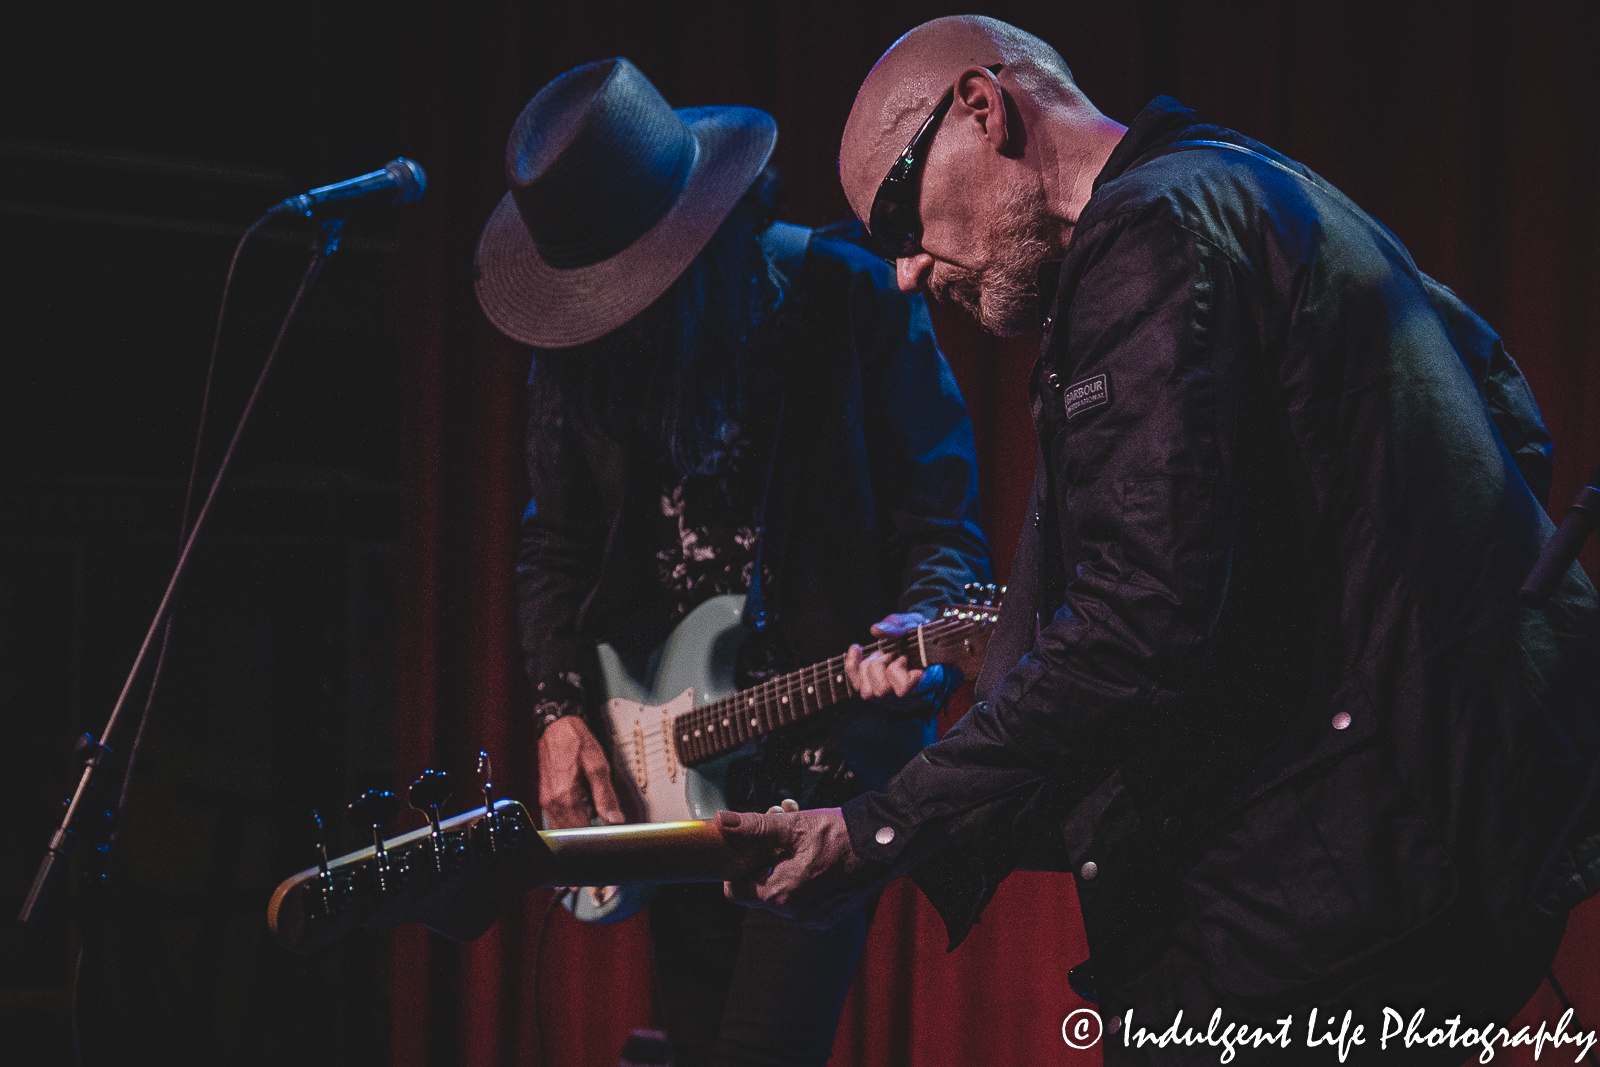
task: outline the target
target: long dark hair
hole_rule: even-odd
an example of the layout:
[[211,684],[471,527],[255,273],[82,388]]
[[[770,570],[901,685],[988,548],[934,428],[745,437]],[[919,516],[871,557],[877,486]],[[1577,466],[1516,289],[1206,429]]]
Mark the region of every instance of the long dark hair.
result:
[[766,168],[696,258],[663,295],[628,324],[595,341],[569,349],[537,351],[529,381],[536,408],[623,441],[644,442],[664,448],[680,476],[714,469],[725,451],[730,430],[740,426],[772,379],[762,352],[769,344],[772,324],[783,298],[761,249],[760,236],[775,218],[784,184],[774,167]]

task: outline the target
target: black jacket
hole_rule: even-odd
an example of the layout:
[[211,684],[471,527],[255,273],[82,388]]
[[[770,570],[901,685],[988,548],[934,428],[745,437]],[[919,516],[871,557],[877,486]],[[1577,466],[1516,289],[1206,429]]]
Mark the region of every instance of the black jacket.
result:
[[[798,278],[784,278],[783,326],[778,351],[783,398],[764,517],[762,550],[771,580],[764,590],[764,607],[799,665],[826,659],[867,638],[869,626],[892,611],[919,611],[932,618],[942,606],[960,600],[963,584],[990,580],[987,544],[980,529],[975,450],[970,422],[952,373],[936,346],[924,301],[899,292],[887,265],[847,241],[818,233],[809,237]],[[652,649],[666,637],[669,617],[655,559],[661,457],[571,424],[551,391],[531,390],[527,458],[532,500],[525,512],[517,573],[520,628],[527,673],[534,680],[568,670],[593,678],[592,649],[601,640],[634,652]],[[923,741],[922,723],[881,723],[882,713],[862,710],[848,738],[867,742],[845,753],[858,773],[881,785]],[[773,235],[805,241],[805,231],[779,223],[766,241],[774,249]]]
[[[1031,392],[1048,486],[1040,500],[1039,603],[1048,626],[990,696],[891,783],[845,809],[858,853],[913,868],[958,942],[1010,868],[1034,865],[1074,871],[1096,965],[1131,968],[1158,948],[1163,925],[1182,912],[1199,925],[1221,984],[1242,997],[1273,997],[1334,975],[1467,902],[1507,944],[1540,914],[1557,914],[1597,889],[1590,838],[1598,751],[1592,670],[1598,662],[1594,590],[1575,566],[1549,609],[1524,609],[1515,594],[1548,534],[1549,442],[1526,384],[1487,324],[1416,267],[1394,235],[1305,168],[1231,131],[1193,124],[1193,113],[1163,97],[1143,112],[1105,165],[1068,247]],[[1220,140],[1250,151],[1188,144]]]

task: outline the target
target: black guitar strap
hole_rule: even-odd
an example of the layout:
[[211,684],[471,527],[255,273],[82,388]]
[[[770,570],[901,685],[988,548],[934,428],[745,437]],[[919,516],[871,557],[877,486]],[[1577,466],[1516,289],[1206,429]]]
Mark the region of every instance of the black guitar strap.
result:
[[[787,397],[787,373],[780,373],[778,408],[772,439],[772,448],[759,516],[759,532],[749,588],[743,614],[744,626],[758,631],[764,629],[769,622],[763,591],[767,538],[767,523],[782,440]],[[783,223],[774,223],[762,235],[763,249],[786,299],[793,299],[800,279],[811,234],[810,229]]]
[[1041,596],[1039,586],[1043,512],[1042,502],[1048,494],[1048,475],[1041,455],[1037,464],[1029,511],[1025,517],[1011,569],[1011,580],[974,686],[974,699],[981,701],[988,700],[999,683],[1032,647],[1037,635],[1037,618]]
[[771,498],[779,439],[783,429],[785,398],[780,395],[779,406],[773,434],[773,456],[769,464],[759,520],[759,529],[751,579],[746,598],[742,621],[746,627],[759,631],[764,629],[769,621],[763,598],[763,575],[767,528],[766,524],[767,506]]

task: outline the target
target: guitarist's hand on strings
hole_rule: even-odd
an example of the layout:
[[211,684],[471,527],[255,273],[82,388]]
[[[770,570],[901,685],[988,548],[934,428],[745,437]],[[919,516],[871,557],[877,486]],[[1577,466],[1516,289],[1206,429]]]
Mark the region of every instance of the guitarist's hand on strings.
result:
[[590,825],[590,805],[605,823],[622,823],[626,821],[612,783],[608,759],[581,717],[573,715],[555,720],[545,729],[538,746],[540,781],[539,801],[550,829],[585,827]]
[[[606,823],[616,824],[626,822],[612,783],[609,764],[604,752],[581,717],[573,715],[557,719],[546,727],[539,741],[540,804],[548,829],[584,828],[590,824],[590,807]],[[614,891],[614,887],[589,887],[595,905],[603,905]]]
[[[937,702],[946,689],[955,689],[955,685],[947,685],[946,666],[936,663],[925,670],[911,668],[906,655],[886,656],[879,650],[866,655],[860,645],[852,645],[845,655],[845,671],[850,683],[862,697],[898,712],[928,714],[937,709]],[[873,635],[882,638],[890,638],[913,632],[919,626],[928,624],[928,620],[919,613],[900,613],[889,615],[870,629]]]

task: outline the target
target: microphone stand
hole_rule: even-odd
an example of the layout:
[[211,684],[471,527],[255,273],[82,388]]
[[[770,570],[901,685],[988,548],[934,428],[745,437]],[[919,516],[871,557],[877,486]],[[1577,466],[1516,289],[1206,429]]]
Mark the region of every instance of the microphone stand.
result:
[[328,258],[337,250],[343,219],[325,220],[312,244],[312,257],[262,367],[217,470],[205,500],[188,534],[157,610],[98,742],[88,735],[79,743],[85,767],[59,827],[55,829],[18,917],[21,922],[34,927],[39,922],[50,895],[70,855],[75,825],[81,809],[86,808],[97,772],[113,754],[110,745],[129,698],[145,668],[146,661],[172,609],[175,594],[193,556],[194,549],[254,407],[297,310]]

